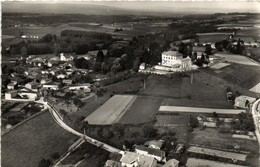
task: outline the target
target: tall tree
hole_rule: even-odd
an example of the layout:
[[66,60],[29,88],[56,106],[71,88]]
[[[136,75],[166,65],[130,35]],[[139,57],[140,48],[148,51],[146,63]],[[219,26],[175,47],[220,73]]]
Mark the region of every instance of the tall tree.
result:
[[104,54],[102,50],[99,50],[97,54],[96,61],[97,62],[98,62],[102,63],[104,60]]

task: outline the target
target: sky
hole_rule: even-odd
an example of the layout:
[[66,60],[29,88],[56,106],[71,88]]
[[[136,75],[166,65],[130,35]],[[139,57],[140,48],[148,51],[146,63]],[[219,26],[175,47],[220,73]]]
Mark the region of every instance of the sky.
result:
[[[4,12],[12,12],[16,11],[18,12],[21,10],[27,11],[39,9],[39,13],[42,10],[48,10],[45,12],[52,12],[53,9],[56,12],[60,10],[64,12],[67,8],[68,13],[84,13],[84,8],[87,9],[92,6],[106,8],[111,11],[116,9],[129,11],[154,12],[177,13],[220,13],[243,12],[260,13],[260,2],[247,0],[249,1],[229,1],[225,0],[197,1],[193,0],[187,1],[188,0],[178,1],[130,1],[132,0],[124,1],[107,1],[103,0],[99,1],[82,1],[54,0],[50,1],[46,0],[40,1],[41,0],[36,0],[29,2],[24,1],[20,2],[10,2],[10,0],[7,0],[2,3],[2,8]],[[36,6],[31,6],[29,4],[39,5],[35,7]],[[82,10],[77,10],[78,7]],[[45,7],[47,9],[41,9]],[[50,6],[49,8],[45,5]]]

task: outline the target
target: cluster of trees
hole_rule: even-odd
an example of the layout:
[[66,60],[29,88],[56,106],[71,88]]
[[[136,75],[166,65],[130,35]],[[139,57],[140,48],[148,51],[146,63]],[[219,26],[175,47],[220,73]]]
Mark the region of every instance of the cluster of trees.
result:
[[237,115],[237,119],[234,119],[230,124],[233,129],[237,130],[250,131],[254,131],[255,129],[254,122],[251,114],[247,113],[241,113]]
[[233,45],[233,42],[235,42],[235,40],[230,40],[226,39],[215,43],[215,46],[218,51],[221,51],[226,50],[232,52],[230,53],[239,54],[245,54],[245,47],[243,45],[243,41],[240,40],[240,38],[237,42],[236,40],[237,44],[235,45]]
[[47,34],[41,38],[37,41],[30,41],[28,40],[27,42],[23,41],[16,44],[11,44],[9,50],[5,50],[4,49],[3,54],[8,55],[17,55],[19,54],[23,56],[32,55],[44,54],[53,53],[57,55],[62,52],[67,53],[85,54],[86,53],[90,50],[94,50],[98,49],[96,45],[96,44],[100,43],[104,43],[103,48],[107,48],[114,40],[111,35],[105,33],[89,32],[69,30],[64,30],[63,32],[62,30],[60,37],[54,34]]
[[191,115],[189,117],[189,125],[191,128],[195,128],[199,126],[199,122],[197,118],[195,116]]

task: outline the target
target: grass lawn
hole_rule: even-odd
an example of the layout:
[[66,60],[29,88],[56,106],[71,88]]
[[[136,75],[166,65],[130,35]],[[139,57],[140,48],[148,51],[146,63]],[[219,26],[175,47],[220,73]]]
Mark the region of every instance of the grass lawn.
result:
[[172,78],[168,78],[164,76],[160,76],[150,75],[146,80],[146,88],[140,90],[139,94],[149,95],[174,98],[179,98],[182,96],[186,96],[184,95],[183,95],[182,88],[183,78],[179,75],[174,75],[174,77]]
[[20,166],[33,167],[38,166],[39,161],[44,158],[49,158],[53,153],[58,152],[60,155],[64,153],[77,137],[62,129],[53,119],[49,113],[50,112],[46,112],[32,119],[6,134],[2,138],[2,153],[1,158],[3,167],[22,167]]
[[119,123],[126,124],[137,124],[149,122],[153,120],[154,116],[158,110],[160,106],[162,99],[163,98],[144,96],[138,96],[137,98],[130,108],[126,112],[123,116],[119,121]]
[[121,94],[134,94],[138,92],[143,86],[143,81],[142,76],[136,76],[132,77],[123,81],[112,84],[103,87],[107,90],[108,93]]

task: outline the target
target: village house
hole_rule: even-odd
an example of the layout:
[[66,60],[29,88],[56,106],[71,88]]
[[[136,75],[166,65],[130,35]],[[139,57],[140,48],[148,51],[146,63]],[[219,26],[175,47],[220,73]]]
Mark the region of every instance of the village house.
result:
[[121,167],[121,163],[116,161],[111,160],[107,160],[104,166],[105,167]]
[[38,91],[37,90],[39,86],[39,84],[37,82],[33,81],[31,82],[30,82],[26,84],[25,83],[25,88],[27,88],[34,91]]
[[157,161],[153,157],[140,154],[132,152],[128,152],[129,151],[125,152],[125,153],[120,160],[121,164],[122,167],[140,167],[138,166],[143,167],[156,167],[157,165]]
[[146,65],[145,63],[141,63],[141,65],[139,67],[140,70],[144,70]]
[[42,85],[42,88],[52,90],[58,90],[59,88],[58,89],[58,84],[51,82],[47,83],[46,83]]
[[47,78],[42,78],[40,82],[41,85],[45,84],[49,82],[51,82],[51,80]]
[[175,159],[171,159],[167,161],[162,167],[179,167],[179,161]]
[[144,147],[145,146],[149,148],[158,149],[160,150],[163,144],[163,141],[161,140],[156,141],[158,140],[150,140],[152,141],[148,141],[144,143]]
[[73,61],[73,56],[71,55],[65,55],[64,53],[60,53],[59,57],[60,55],[60,61]]
[[66,79],[62,80],[62,83],[69,85],[73,84],[72,83],[72,80],[70,79]]
[[47,70],[42,70],[41,73],[41,74],[45,75],[43,74],[49,74],[49,71]]
[[23,90],[25,89],[18,91],[18,93],[21,97],[28,98],[30,100],[36,100],[37,96],[38,96],[37,93],[37,92],[29,90]]
[[252,97],[241,95],[243,96],[239,96],[235,98],[235,101],[234,108],[249,108],[251,104],[252,105],[256,100],[257,99]]
[[5,94],[5,98],[6,100],[10,100],[16,96],[17,96],[17,91],[15,90],[10,90],[12,91],[7,91]]
[[12,82],[7,85],[7,89],[12,90],[13,90],[17,87],[17,83],[18,82],[14,81]]
[[88,84],[80,85],[71,85],[69,86],[69,90],[83,90],[89,92],[91,92],[90,86],[92,85],[90,84],[86,83]]
[[57,75],[58,80],[59,79],[62,79],[66,78],[66,75],[64,74],[61,74]]
[[161,150],[150,148],[139,145],[136,145],[135,148],[135,152],[139,154],[144,155],[150,156],[154,158],[158,161],[165,161],[165,152]]
[[162,66],[165,66],[173,68],[179,68],[181,72],[182,71],[185,71],[190,69],[192,65],[191,59],[189,57],[183,58],[183,55],[177,51],[166,51],[162,53]]
[[39,67],[43,66],[44,62],[44,60],[42,58],[38,57],[35,58],[30,61],[30,65],[31,64],[34,66],[38,66]]
[[192,53],[194,56],[196,53],[197,59],[202,59],[200,58],[204,55],[205,57],[206,53],[205,55],[206,47],[193,47],[192,50],[193,50]]

